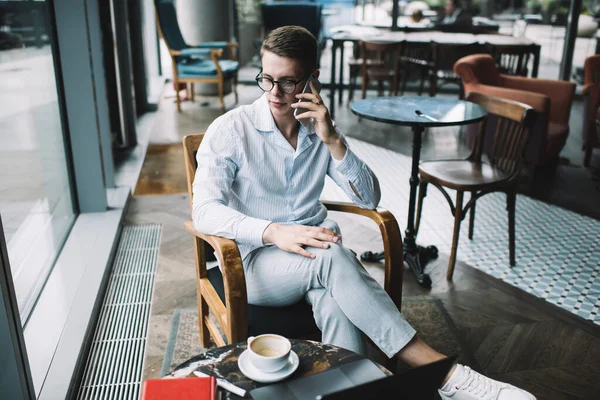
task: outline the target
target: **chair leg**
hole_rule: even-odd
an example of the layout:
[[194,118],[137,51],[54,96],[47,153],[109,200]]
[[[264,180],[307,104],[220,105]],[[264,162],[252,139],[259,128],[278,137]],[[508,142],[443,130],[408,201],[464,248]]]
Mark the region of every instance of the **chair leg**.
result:
[[422,208],[424,197],[426,197],[427,193],[427,189],[428,183],[427,181],[421,180],[419,184],[418,196],[417,209],[415,227],[415,234],[414,232],[415,238],[417,235],[419,230],[421,218]]
[[420,84],[418,92],[418,95],[421,96],[424,90],[424,84],[427,74],[427,70],[424,68],[422,68],[421,71],[421,75]]
[[[473,235],[475,219],[475,215],[476,201],[474,201],[472,207],[470,211],[469,222],[469,228],[468,237],[471,241],[473,239]],[[471,192],[471,199],[473,199],[475,195],[475,192]]]
[[199,322],[200,342],[203,348],[210,348],[210,333],[206,324],[205,319],[209,317],[209,311],[208,304],[200,294],[200,289],[198,286],[198,304],[199,316],[198,314]]
[[224,84],[223,80],[219,80],[218,85],[219,95],[221,106],[221,112],[223,113],[225,112],[224,97],[224,93],[223,95],[224,89]]
[[365,99],[366,97],[366,93],[368,82],[368,80],[365,75],[364,77],[363,75],[362,80],[362,99]]
[[383,96],[384,92],[383,94],[383,81],[379,80],[378,83],[378,96]]
[[176,103],[177,111],[180,112],[181,112],[181,99],[180,99],[178,87],[179,87],[179,83],[177,79],[175,79],[174,82],[175,89],[176,95]]
[[193,82],[190,82],[189,87],[189,97],[192,103],[193,102],[195,101],[195,86]]
[[450,257],[448,265],[447,280],[451,281],[452,279],[456,260],[458,243],[459,239],[460,227],[462,219],[462,210],[463,196],[464,192],[458,190],[457,194],[455,208],[455,214],[454,227],[453,238]]
[[404,73],[402,75],[401,91],[401,95],[404,95],[406,89],[408,77],[410,70],[407,65],[404,69]]
[[587,146],[589,147],[585,148],[584,159],[583,164],[585,167],[589,167],[590,165],[591,158],[593,149],[591,146]]
[[432,97],[436,95],[437,89],[437,73],[433,72],[434,73],[430,73],[429,86],[429,96]]
[[509,234],[509,257],[510,265],[513,266],[515,265],[515,216],[516,196],[516,192],[511,191],[506,193],[507,199],[508,222]]

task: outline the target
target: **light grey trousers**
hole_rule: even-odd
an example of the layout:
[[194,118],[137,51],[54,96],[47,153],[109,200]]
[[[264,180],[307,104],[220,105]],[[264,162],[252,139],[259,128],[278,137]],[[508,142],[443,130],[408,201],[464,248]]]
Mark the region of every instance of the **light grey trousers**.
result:
[[[363,267],[352,251],[340,244],[331,244],[329,249],[313,248],[306,249],[317,256],[313,259],[284,251],[274,246],[263,247],[253,251],[244,260],[248,300],[250,304],[269,306],[284,306],[294,304],[304,298],[312,307],[316,323],[322,333],[323,343],[332,344],[366,356],[365,334],[389,357],[393,356],[411,340],[416,332],[404,318],[388,295]],[[334,221],[327,220],[321,225],[339,233],[339,228]]]

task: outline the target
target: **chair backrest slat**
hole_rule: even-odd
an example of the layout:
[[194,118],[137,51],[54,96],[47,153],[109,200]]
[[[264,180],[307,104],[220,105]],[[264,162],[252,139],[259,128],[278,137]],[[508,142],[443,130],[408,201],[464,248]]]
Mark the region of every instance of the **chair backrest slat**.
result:
[[[514,177],[520,173],[523,163],[526,148],[530,135],[533,119],[533,108],[525,104],[505,99],[488,96],[480,93],[470,92],[465,100],[476,103],[484,107],[488,112],[487,121],[482,126],[476,139],[470,159],[479,161],[485,153],[490,163],[510,175]],[[485,125],[490,119],[494,119],[494,131],[490,138],[485,137]]]
[[186,135],[183,140],[184,153],[184,157],[186,169],[187,183],[190,206],[190,210],[193,210],[193,184],[197,167],[197,152],[203,139],[204,133],[194,134]]

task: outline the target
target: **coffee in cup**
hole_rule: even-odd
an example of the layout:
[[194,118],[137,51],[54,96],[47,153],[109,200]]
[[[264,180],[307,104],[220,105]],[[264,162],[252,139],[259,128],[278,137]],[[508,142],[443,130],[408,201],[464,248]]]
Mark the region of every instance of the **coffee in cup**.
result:
[[281,369],[287,365],[291,348],[291,344],[289,340],[283,336],[272,334],[266,334],[248,338],[248,342],[249,358],[254,367],[263,372],[275,372]]

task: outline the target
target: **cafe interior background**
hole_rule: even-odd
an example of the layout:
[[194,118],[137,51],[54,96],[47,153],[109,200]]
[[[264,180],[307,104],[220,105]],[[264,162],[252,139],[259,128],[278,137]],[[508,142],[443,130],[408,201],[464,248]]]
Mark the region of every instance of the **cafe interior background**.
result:
[[[176,110],[170,51],[158,32],[154,0],[109,1],[91,0],[0,0],[0,300],[0,343],[3,362],[0,391],[6,399],[138,398],[143,379],[161,376],[175,311],[196,306],[192,237],[182,227],[189,214],[181,140],[186,134],[203,132],[222,111],[214,83],[196,84],[194,97],[180,85],[181,111]],[[418,240],[438,245],[441,258],[427,267],[435,282],[432,289],[421,288],[406,268],[404,297],[425,296],[440,300],[457,327],[458,337],[489,374],[494,358],[481,345],[484,336],[513,337],[503,352],[524,359],[527,340],[537,340],[537,353],[521,366],[491,371],[540,394],[537,398],[586,398],[599,391],[600,373],[600,151],[593,152],[588,167],[583,163],[584,89],[583,67],[586,59],[598,52],[598,2],[593,0],[468,0],[474,23],[504,35],[528,39],[540,46],[538,79],[568,80],[577,84],[570,115],[570,133],[558,160],[524,176],[518,194],[517,256],[521,261],[513,269],[507,264],[506,213],[496,200],[477,212],[500,224],[496,228],[482,221],[472,242],[462,236],[457,274],[451,283],[444,280],[453,220],[444,203],[431,199]],[[178,23],[186,43],[193,46],[215,41],[236,41],[239,65],[237,88],[225,85],[225,109],[249,104],[261,94],[254,80],[261,66],[256,52],[263,27],[260,0],[174,0]],[[392,127],[361,120],[351,113],[348,92],[351,44],[346,43],[344,57],[336,62],[346,71],[336,101],[336,120],[357,150],[378,174],[384,190],[382,205],[391,211],[405,231],[411,135],[399,135]],[[398,30],[418,7],[432,21],[445,6],[442,0],[416,2],[365,0],[321,0],[321,79],[325,104],[330,105],[331,38],[355,31],[377,38],[377,29]],[[433,130],[424,137],[423,158],[463,157],[468,153],[464,133],[458,129]],[[515,311],[522,303],[498,304],[474,295],[475,287],[525,303],[528,313]],[[487,322],[465,323],[468,309],[478,301]],[[435,96],[457,98],[459,86],[442,86]],[[417,79],[409,81],[405,94],[416,95],[419,85]],[[323,194],[333,200],[345,200],[333,187]],[[366,251],[371,244],[358,239],[349,244]],[[381,268],[374,262],[368,271],[381,275]],[[363,225],[350,219],[347,231]],[[562,356],[542,356],[559,348]],[[373,85],[367,97],[378,95]],[[479,347],[470,342],[479,336]]]

